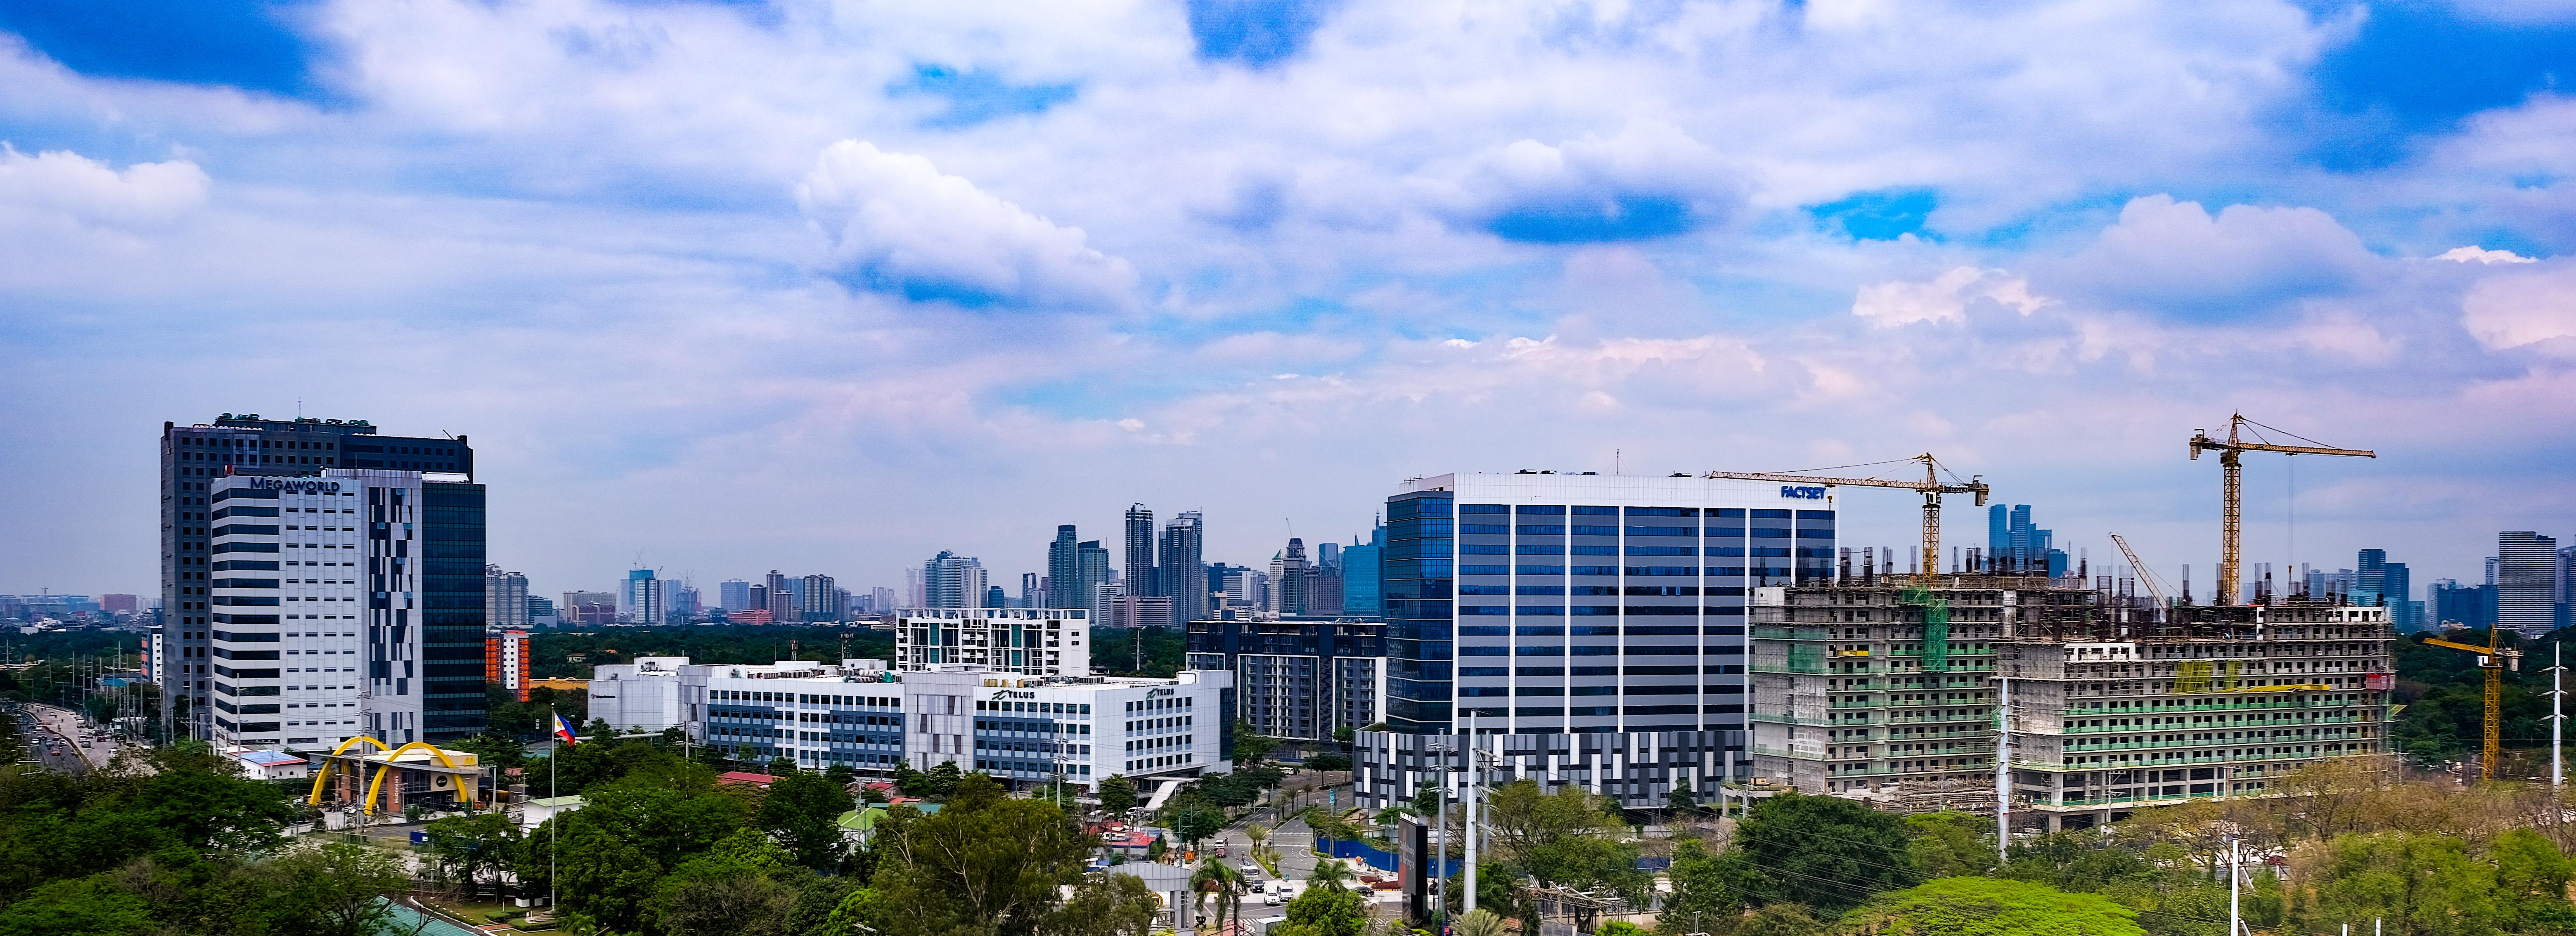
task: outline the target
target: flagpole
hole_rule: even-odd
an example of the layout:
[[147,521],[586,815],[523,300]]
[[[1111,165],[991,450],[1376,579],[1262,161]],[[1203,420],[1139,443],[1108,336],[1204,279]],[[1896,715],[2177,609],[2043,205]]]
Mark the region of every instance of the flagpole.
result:
[[[560,921],[557,845],[561,826],[550,817],[549,850],[549,877],[550,891],[547,911],[550,920]],[[560,796],[558,781],[562,742],[560,737],[550,752],[549,761],[550,772],[549,785],[550,798]],[[550,704],[550,714],[560,728],[560,715],[552,709]]]

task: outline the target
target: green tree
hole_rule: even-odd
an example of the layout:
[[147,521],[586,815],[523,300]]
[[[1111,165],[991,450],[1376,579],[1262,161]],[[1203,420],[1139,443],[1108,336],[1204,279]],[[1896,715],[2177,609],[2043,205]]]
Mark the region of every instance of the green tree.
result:
[[1215,911],[1206,924],[1211,929],[1222,929],[1227,919],[1237,913],[1241,898],[1248,888],[1248,883],[1242,875],[1222,860],[1211,857],[1202,861],[1190,878],[1190,887],[1193,897],[1193,912],[1198,913],[1212,900]]
[[799,865],[820,870],[838,865],[848,845],[838,825],[839,817],[855,807],[847,791],[821,774],[798,772],[775,781],[762,797],[756,819],[759,827],[778,834]]
[[312,936],[377,936],[394,918],[384,899],[408,892],[412,882],[400,859],[376,849],[345,843],[292,851],[269,862],[262,868],[273,887],[266,898],[272,915],[285,925],[280,929]]
[[2338,836],[2327,848],[2326,859],[2315,872],[2318,914],[2330,919],[2384,918],[2391,921],[2396,932],[2410,936],[2462,936],[2493,931],[2507,915],[2494,866],[2472,857],[2461,840],[2447,835],[2391,832]]
[[1913,858],[1904,820],[1846,799],[1790,793],[1760,802],[1737,828],[1732,847],[1721,859],[1751,872],[1762,884],[1751,897],[1759,904],[1786,900],[1835,914],[1865,902],[1874,894],[1910,887],[1922,879]]
[[1232,736],[1236,764],[1249,766],[1264,760],[1278,745],[1278,740],[1257,734],[1247,722],[1236,720],[1227,727]]
[[1512,781],[1494,792],[1485,820],[1497,856],[1547,886],[1562,885],[1584,890],[1608,889],[1642,905],[1651,886],[1651,878],[1636,869],[1637,847],[1620,839],[1629,828],[1608,801],[1569,783],[1548,794],[1532,780]]
[[1890,936],[2145,936],[2134,910],[2100,895],[2070,893],[2038,883],[1977,877],[1949,877],[1878,897],[1850,914],[1842,923],[1844,930]]
[[935,766],[927,772],[924,780],[926,795],[933,798],[943,798],[954,794],[963,776],[958,764],[950,759]]
[[95,877],[52,882],[0,910],[0,936],[59,936],[76,933],[85,936],[148,936],[158,929],[143,898]]
[[1911,837],[1910,851],[1916,865],[1928,878],[1986,874],[1995,868],[1999,861],[1993,844],[1994,820],[1958,812],[1942,812],[1907,816],[1904,822]]
[[457,876],[471,893],[478,891],[482,879],[488,871],[497,896],[502,885],[500,874],[508,868],[516,856],[519,838],[517,825],[500,813],[482,813],[477,815],[445,817],[428,823],[424,828],[432,858],[443,871]]
[[1713,923],[1734,918],[1741,913],[1763,883],[1747,866],[1712,855],[1699,839],[1685,838],[1676,843],[1668,876],[1671,892],[1658,919],[1658,932],[1668,934],[1708,931]]
[[1172,817],[1171,826],[1175,834],[1194,849],[1201,840],[1220,831],[1225,823],[1225,814],[1211,807],[1195,806],[1180,811]]
[[1062,905],[1043,917],[1037,931],[1040,936],[1149,936],[1154,918],[1160,907],[1157,895],[1140,879],[1128,874],[1101,873],[1085,875]]
[[721,933],[749,936],[786,936],[788,919],[797,903],[799,889],[778,879],[795,871],[794,856],[757,829],[745,828],[726,836],[706,852],[683,863],[657,883],[651,902],[651,915],[664,931],[674,934]]
[[1122,775],[1111,775],[1099,784],[1098,798],[1104,810],[1114,814],[1123,814],[1137,805],[1137,791],[1132,781]]
[[1310,888],[1291,900],[1285,908],[1286,923],[1283,928],[1273,928],[1273,936],[1362,936],[1369,920],[1365,903],[1358,893],[1338,888]]
[[529,760],[524,744],[516,738],[494,729],[465,738],[441,743],[445,748],[470,752],[476,755],[478,765],[488,765],[502,771],[525,768]]
[[835,912],[836,919],[868,926],[884,936],[1028,936],[1056,906],[1059,887],[1077,883],[1095,839],[1083,833],[1054,804],[1005,797],[991,778],[977,774],[963,777],[949,803],[935,815],[897,806],[876,827],[878,857],[869,887],[852,894]]
[[2576,922],[2576,908],[2571,908],[2566,895],[2571,878],[2576,878],[2576,867],[2549,839],[2530,829],[2517,828],[2502,833],[2487,847],[2488,855],[2496,870],[2498,893],[2506,912],[2506,928],[2520,932],[2572,929],[2567,924]]

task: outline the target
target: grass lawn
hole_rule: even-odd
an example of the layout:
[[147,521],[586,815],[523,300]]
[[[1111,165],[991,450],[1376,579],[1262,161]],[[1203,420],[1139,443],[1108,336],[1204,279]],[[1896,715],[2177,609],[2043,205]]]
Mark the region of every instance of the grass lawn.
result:
[[448,896],[422,897],[422,902],[478,927],[496,922],[485,915],[490,911],[509,910],[523,914],[527,908],[518,908],[503,902],[492,902],[486,897],[470,902],[460,898]]

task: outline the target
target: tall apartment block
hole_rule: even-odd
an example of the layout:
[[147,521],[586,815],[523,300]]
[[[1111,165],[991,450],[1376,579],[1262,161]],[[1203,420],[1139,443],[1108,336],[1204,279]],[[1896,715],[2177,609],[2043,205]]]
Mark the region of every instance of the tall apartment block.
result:
[[531,658],[528,632],[523,629],[503,629],[492,632],[485,640],[485,681],[488,686],[498,686],[510,692],[518,702],[528,702],[531,683]]
[[1248,619],[1244,620],[1197,620],[1187,623],[1186,667],[1195,670],[1221,670],[1235,673],[1237,717],[1262,736],[1319,742],[1333,737],[1337,728],[1359,729],[1380,720],[1385,698],[1385,623],[1337,619]]
[[1660,806],[1674,789],[1711,797],[1723,779],[1747,771],[1747,590],[1827,578],[1834,549],[1833,495],[1827,489],[1688,477],[1658,478],[1525,472],[1434,476],[1409,480],[1388,500],[1382,569],[1387,625],[1387,731],[1358,734],[1356,794],[1364,805],[1382,806],[1408,799],[1449,762],[1471,728],[1506,778],[1532,778],[1549,787],[1574,784],[1634,807]]
[[165,421],[160,442],[162,616],[159,634],[164,652],[156,656],[153,677],[160,687],[163,710],[175,720],[174,732],[203,739],[213,737],[212,610],[211,487],[226,476],[313,477],[328,469],[378,469],[425,472],[442,480],[450,475],[470,482],[475,466],[468,438],[383,436],[368,420],[304,419],[269,420],[254,414],[223,414],[212,422],[185,426]]
[[2499,551],[2495,560],[2496,624],[2530,639],[2545,635],[2555,626],[2557,593],[2559,588],[2558,555],[2556,538],[2529,531],[2507,531],[2499,534]]
[[1758,591],[1754,607],[1755,777],[1805,792],[1853,797],[1899,811],[1963,810],[1993,814],[1998,739],[2008,737],[2013,810],[2052,831],[2116,821],[2139,807],[2203,799],[2264,795],[2278,777],[2321,758],[2386,751],[2384,715],[2393,678],[2388,609],[2319,600],[2225,607],[2183,606],[2165,609],[2075,577],[1974,574],[1860,579]]
[[523,573],[506,571],[495,565],[486,565],[485,597],[486,626],[498,628],[525,628],[529,626],[530,611],[527,579]]

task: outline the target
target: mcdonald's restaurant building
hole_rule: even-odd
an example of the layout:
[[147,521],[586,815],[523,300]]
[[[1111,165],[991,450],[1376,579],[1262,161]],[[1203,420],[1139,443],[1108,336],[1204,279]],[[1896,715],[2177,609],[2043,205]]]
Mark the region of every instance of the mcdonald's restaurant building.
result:
[[498,778],[490,767],[479,764],[475,754],[416,742],[389,749],[362,735],[345,742],[332,752],[307,755],[317,765],[309,802],[315,805],[354,805],[370,815],[398,815],[414,804],[431,810],[455,809],[492,802]]

